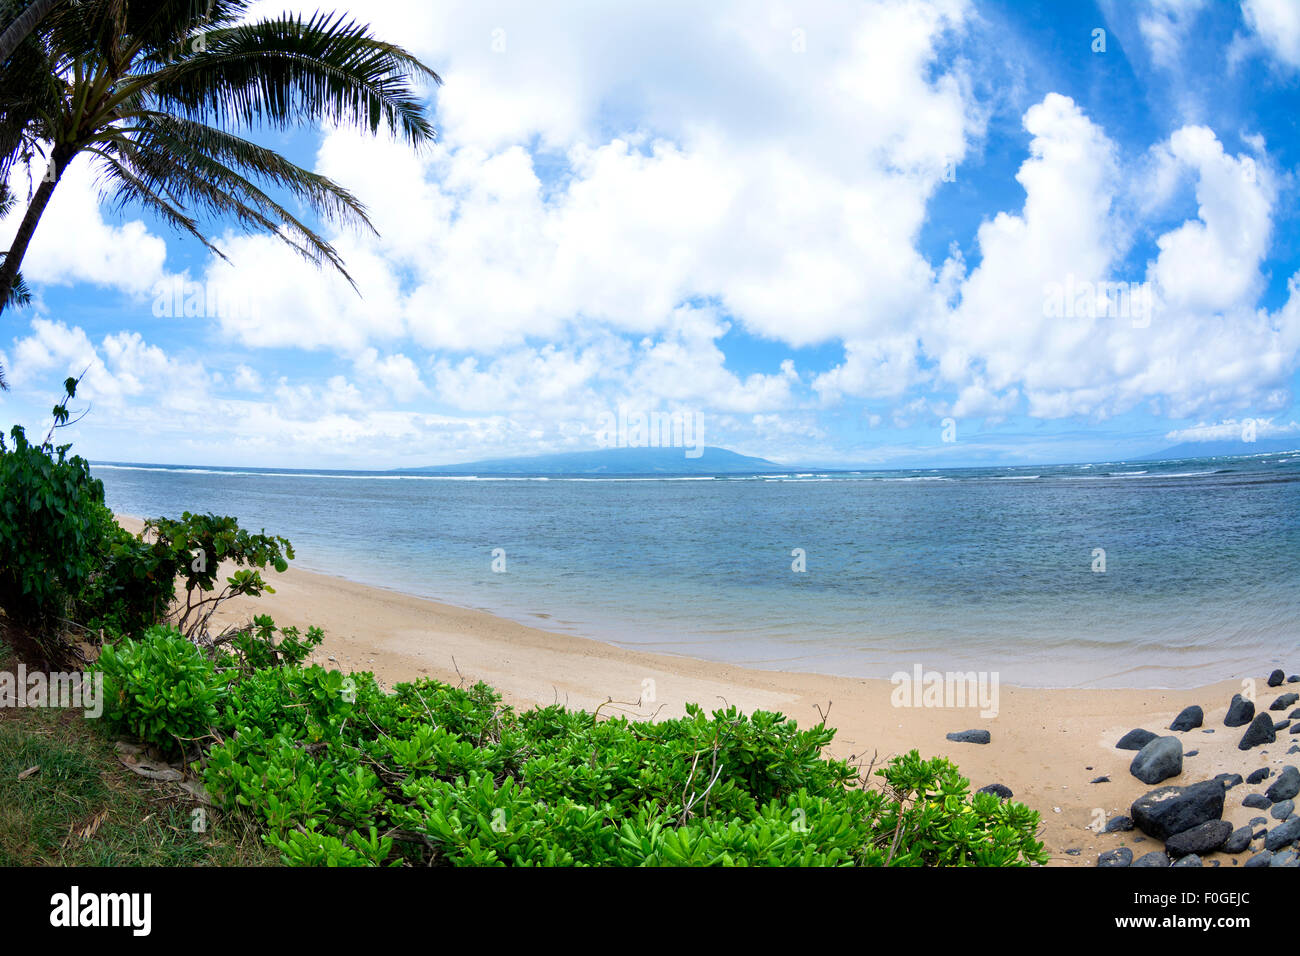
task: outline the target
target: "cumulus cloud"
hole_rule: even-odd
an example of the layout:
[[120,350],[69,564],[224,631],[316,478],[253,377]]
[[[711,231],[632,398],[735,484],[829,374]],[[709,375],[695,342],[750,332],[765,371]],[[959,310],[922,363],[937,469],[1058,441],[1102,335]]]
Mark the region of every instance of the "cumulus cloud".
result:
[[[107,222],[89,160],[82,156],[73,161],[63,175],[45,211],[21,266],[28,283],[69,284],[81,281],[118,289],[143,296],[165,277],[166,242],[149,231],[141,220],[129,220],[119,225]],[[10,187],[21,199],[0,222],[0,247],[8,248],[26,211],[27,178],[25,168],[20,167],[11,174]],[[32,188],[37,187],[44,170],[34,163]]]
[[[260,298],[256,319],[223,318],[223,329],[247,345],[329,347],[351,353],[407,334],[425,349],[481,353],[565,336],[573,323],[595,321],[633,336],[667,330],[677,307],[696,298],[716,301],[750,332],[798,346],[899,328],[909,311],[925,300],[933,276],[914,244],[931,196],[963,156],[979,123],[959,62],[939,69],[935,52],[969,14],[965,2],[872,3],[850,11],[833,3],[812,4],[795,20],[761,16],[748,4],[689,11],[690,31],[680,29],[686,7],[591,8],[580,27],[527,5],[469,5],[412,17],[439,38],[429,52],[448,74],[437,104],[444,144],[420,159],[398,145],[338,130],[327,135],[316,159],[321,172],[354,186],[372,213],[382,238],[350,237],[343,250],[365,297],[349,302],[338,281],[310,279],[309,268],[273,254],[267,239],[247,240],[228,249],[246,289]],[[687,79],[658,60],[684,42],[699,49]],[[615,91],[635,112],[609,135],[606,97]],[[488,43],[498,27],[508,38],[503,52]],[[542,153],[522,147],[540,136]],[[546,108],[529,109],[530,90]],[[716,85],[698,74],[717,69]]]
[[1242,0],[1241,7],[1244,20],[1256,41],[1283,67],[1291,70],[1300,69],[1300,6],[1291,0]]

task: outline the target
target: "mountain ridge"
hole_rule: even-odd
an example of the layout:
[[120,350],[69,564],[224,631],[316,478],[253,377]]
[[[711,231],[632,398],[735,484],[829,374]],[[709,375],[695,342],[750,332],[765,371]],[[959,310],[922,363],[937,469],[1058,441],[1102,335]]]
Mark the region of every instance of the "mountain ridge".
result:
[[782,472],[789,468],[765,459],[748,456],[717,446],[704,446],[697,457],[688,457],[689,448],[610,448],[510,458],[500,458],[445,465],[395,469],[402,473],[447,474],[580,475],[597,475],[716,474]]

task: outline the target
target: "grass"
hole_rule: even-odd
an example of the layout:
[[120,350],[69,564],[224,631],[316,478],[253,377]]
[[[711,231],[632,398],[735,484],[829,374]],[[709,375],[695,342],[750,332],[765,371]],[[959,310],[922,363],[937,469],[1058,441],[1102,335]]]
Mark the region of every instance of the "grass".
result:
[[[152,781],[128,771],[118,760],[113,742],[94,721],[85,719],[79,710],[0,707],[0,866],[194,866],[275,865],[279,856],[263,844],[254,828],[237,818],[206,808],[206,832],[195,832],[193,811],[202,805],[177,785]],[[10,647],[0,642],[0,670],[11,670],[17,665]],[[40,769],[18,778],[33,767]]]

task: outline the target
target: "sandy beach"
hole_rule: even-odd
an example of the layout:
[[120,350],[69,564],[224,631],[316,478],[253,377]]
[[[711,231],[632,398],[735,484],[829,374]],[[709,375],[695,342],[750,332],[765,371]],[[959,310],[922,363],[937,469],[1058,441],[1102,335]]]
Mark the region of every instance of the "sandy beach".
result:
[[[425,676],[452,683],[486,681],[518,708],[558,701],[576,708],[641,717],[681,715],[686,703],[780,711],[809,726],[826,714],[838,733],[831,749],[837,757],[882,761],[912,749],[953,759],[976,788],[999,782],[1042,815],[1044,839],[1054,865],[1095,865],[1099,852],[1129,845],[1136,857],[1160,846],[1137,832],[1097,833],[1112,816],[1128,814],[1131,801],[1153,788],[1135,779],[1127,769],[1135,753],[1112,746],[1130,729],[1141,727],[1161,735],[1183,707],[1198,703],[1205,711],[1204,727],[1179,734],[1187,753],[1182,775],[1165,782],[1188,785],[1224,772],[1246,775],[1261,766],[1281,767],[1293,738],[1283,731],[1275,743],[1243,753],[1237,746],[1244,728],[1225,728],[1222,722],[1232,695],[1243,689],[1239,678],[1189,690],[1039,689],[1000,685],[996,716],[982,717],[979,706],[894,706],[894,685],[887,681],[749,669],[687,658],[631,651],[596,641],[533,628],[481,611],[461,608],[295,568],[271,577],[276,594],[228,603],[216,620],[225,625],[267,612],[281,625],[321,626],[327,636],[312,660],[332,669],[372,671],[385,686]],[[1240,827],[1259,813],[1240,805],[1243,795],[1261,788],[1240,786],[1228,792],[1223,818]],[[986,745],[950,742],[946,733],[987,728],[992,740]],[[1244,669],[1240,677],[1255,679],[1262,709],[1278,694],[1265,687],[1265,674]],[[1225,865],[1238,865],[1246,859],[1211,853]],[[141,522],[121,516],[121,524],[136,532]]]

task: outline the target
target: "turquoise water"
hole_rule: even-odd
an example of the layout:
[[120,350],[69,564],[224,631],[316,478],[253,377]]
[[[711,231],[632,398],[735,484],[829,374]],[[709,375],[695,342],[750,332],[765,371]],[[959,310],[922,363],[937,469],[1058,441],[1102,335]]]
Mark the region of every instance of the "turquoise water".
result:
[[[1192,686],[1279,666],[1300,672],[1300,454],[1018,468],[798,474],[716,478],[491,478],[94,464],[114,511],[142,516],[177,515],[183,510],[219,512],[290,538],[298,553],[297,565],[625,646],[773,669],[877,678],[913,668],[996,671],[1004,682],[1030,686]],[[493,573],[493,549],[505,549],[506,573]],[[791,571],[796,547],[805,551],[806,572]],[[1097,573],[1095,549],[1104,549],[1105,571]]]

